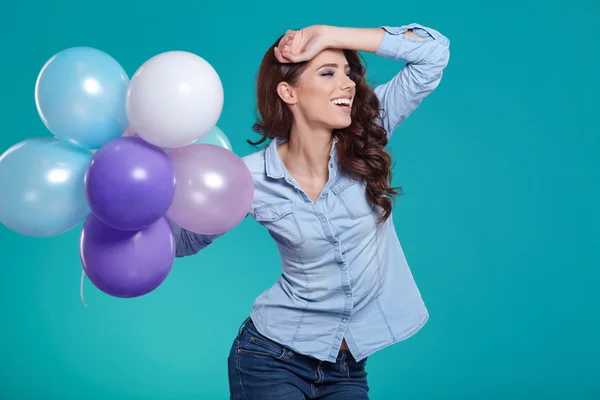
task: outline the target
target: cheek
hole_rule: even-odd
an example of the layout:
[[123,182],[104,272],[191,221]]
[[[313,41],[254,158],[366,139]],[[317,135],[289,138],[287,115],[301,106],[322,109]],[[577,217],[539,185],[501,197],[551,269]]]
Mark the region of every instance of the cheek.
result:
[[330,100],[336,93],[338,89],[339,83],[331,79],[319,79],[315,80],[306,80],[301,84],[301,89],[298,93],[300,107],[305,117],[309,120],[317,120],[334,122],[341,118],[345,118],[344,114],[338,114],[332,107]]
[[300,102],[303,110],[305,110],[306,114],[315,115],[321,115],[324,113],[328,113],[332,110],[328,107],[330,104],[330,94],[325,91],[321,88],[322,89],[311,90],[313,91],[303,93],[303,95]]

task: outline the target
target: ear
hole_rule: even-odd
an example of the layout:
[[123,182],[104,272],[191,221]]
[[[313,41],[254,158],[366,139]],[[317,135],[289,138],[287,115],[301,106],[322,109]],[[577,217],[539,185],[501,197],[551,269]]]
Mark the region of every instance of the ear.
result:
[[280,82],[277,86],[277,92],[280,97],[283,101],[289,105],[292,105],[297,103],[297,99],[296,94],[292,86],[290,85],[286,82]]

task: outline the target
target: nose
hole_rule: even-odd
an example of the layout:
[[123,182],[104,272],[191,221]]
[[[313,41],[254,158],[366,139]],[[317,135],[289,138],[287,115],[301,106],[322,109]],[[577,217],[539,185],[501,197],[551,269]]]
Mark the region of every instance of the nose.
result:
[[355,88],[356,84],[350,77],[344,74],[344,77],[341,83],[341,89],[344,90],[351,90]]

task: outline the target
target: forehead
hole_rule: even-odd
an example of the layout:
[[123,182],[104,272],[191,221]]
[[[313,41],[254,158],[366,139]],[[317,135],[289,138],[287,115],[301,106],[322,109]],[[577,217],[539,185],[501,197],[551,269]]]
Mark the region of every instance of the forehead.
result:
[[348,63],[348,62],[343,51],[338,49],[326,49],[313,58],[309,63],[309,68],[318,68],[324,64],[336,64],[340,67],[345,67]]

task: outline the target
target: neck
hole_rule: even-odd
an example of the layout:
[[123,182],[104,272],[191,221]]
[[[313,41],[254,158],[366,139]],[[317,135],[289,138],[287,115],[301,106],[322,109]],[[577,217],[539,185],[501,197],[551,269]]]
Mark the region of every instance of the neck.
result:
[[294,124],[290,133],[290,138],[283,150],[281,156],[283,162],[290,171],[301,171],[303,175],[316,176],[320,176],[324,174],[328,174],[328,166],[332,142],[332,132],[330,129],[309,127],[304,124],[300,125]]

